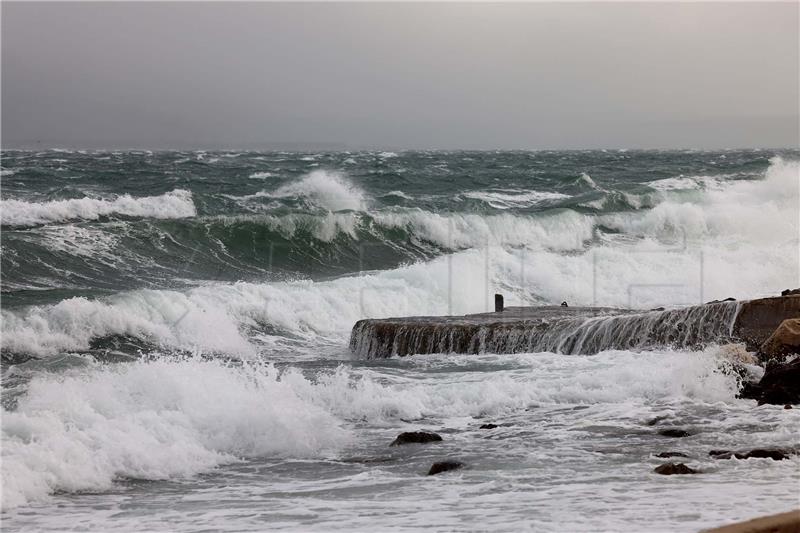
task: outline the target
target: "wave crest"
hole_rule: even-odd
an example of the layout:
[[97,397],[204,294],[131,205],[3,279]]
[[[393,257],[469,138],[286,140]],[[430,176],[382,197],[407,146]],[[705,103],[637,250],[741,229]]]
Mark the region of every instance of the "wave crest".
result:
[[178,189],[159,196],[133,197],[127,194],[111,199],[100,199],[88,198],[61,200],[45,202],[32,202],[10,199],[0,201],[0,218],[2,225],[13,226],[30,226],[78,220],[96,220],[104,216],[119,215],[131,217],[170,219],[192,217],[197,214],[190,191]]

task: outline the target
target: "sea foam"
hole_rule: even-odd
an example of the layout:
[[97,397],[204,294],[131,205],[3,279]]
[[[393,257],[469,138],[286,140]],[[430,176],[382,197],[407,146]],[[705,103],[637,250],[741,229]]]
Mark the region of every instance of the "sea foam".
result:
[[43,499],[55,491],[108,490],[116,479],[136,479],[155,480],[189,476],[248,457],[315,457],[331,452],[348,442],[349,434],[335,417],[293,390],[303,378],[295,374],[291,385],[280,379],[279,372],[267,365],[232,367],[218,362],[193,360],[158,360],[125,365],[95,366],[71,370],[62,375],[38,374],[32,379],[14,411],[3,411],[2,484],[4,509]]
[[[405,375],[378,375],[373,370],[342,367],[319,373],[312,381],[292,366],[280,372],[268,364],[235,365],[196,358],[154,358],[123,365],[87,365],[57,374],[37,373],[18,400],[15,411],[3,411],[3,507],[7,509],[45,499],[55,491],[77,492],[107,490],[119,479],[163,480],[188,477],[241,459],[275,457],[302,458],[335,457],[354,439],[354,422],[395,427],[400,423],[432,417],[451,419],[508,415],[535,406],[603,403],[605,413],[630,415],[631,405],[641,400],[669,401],[691,399],[708,402],[735,402],[736,378],[720,371],[714,348],[701,353],[655,352],[640,354],[616,351],[602,353],[595,357],[567,358],[552,354],[473,357],[463,372],[458,368],[467,362],[463,357],[433,356],[410,361]],[[426,369],[439,366],[448,369],[448,379],[431,379]],[[490,373],[472,371],[481,366],[495,369]]]
[[0,219],[3,225],[16,226],[31,226],[76,220],[95,220],[103,216],[120,215],[134,217],[169,219],[195,216],[196,212],[191,192],[179,188],[159,196],[141,197],[133,197],[127,194],[108,199],[83,198],[42,202],[32,202],[12,199],[2,200],[0,204]]

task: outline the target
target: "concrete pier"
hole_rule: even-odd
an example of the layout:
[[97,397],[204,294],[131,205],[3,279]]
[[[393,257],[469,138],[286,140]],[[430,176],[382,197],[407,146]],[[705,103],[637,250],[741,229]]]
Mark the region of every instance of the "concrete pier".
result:
[[641,349],[659,347],[694,348],[721,342],[745,342],[750,350],[756,349],[784,319],[800,317],[800,294],[738,302],[734,301],[716,302],[676,309],[647,311],[598,307],[545,306],[541,307],[508,307],[499,312],[457,316],[411,317],[361,320],[354,325],[350,340],[351,351],[361,358],[379,358],[431,353],[512,353],[545,351],[570,354],[590,354],[609,349]]

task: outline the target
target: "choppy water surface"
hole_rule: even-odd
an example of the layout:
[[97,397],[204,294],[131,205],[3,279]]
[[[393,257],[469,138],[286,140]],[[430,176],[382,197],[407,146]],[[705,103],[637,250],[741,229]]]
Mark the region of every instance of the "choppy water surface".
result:
[[[9,151],[2,160],[3,526],[10,528],[120,530],[400,529],[443,529],[688,531],[798,506],[800,460],[711,460],[709,449],[798,445],[800,438],[799,412],[736,399],[736,376],[726,371],[725,361],[742,354],[729,347],[687,351],[607,351],[590,357],[547,353],[472,356],[438,355],[376,361],[356,361],[346,348],[350,328],[360,317],[485,312],[493,292],[503,292],[509,305],[570,304],[635,307],[678,306],[719,298],[768,296],[798,283],[798,153],[790,151],[660,152],[489,152],[313,153]],[[666,477],[651,473],[662,451],[683,451],[699,475]],[[387,447],[398,432],[417,429],[438,431],[445,442],[425,446]],[[467,468],[435,477],[424,476],[432,461],[461,460]],[[667,426],[687,429],[694,435],[674,440],[656,433]]]

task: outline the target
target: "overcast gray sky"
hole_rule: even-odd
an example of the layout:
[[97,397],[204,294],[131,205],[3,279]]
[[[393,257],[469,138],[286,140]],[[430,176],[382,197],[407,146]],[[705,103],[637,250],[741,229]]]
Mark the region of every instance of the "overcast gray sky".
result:
[[3,3],[2,10],[2,146],[146,147],[150,148],[211,147],[266,148],[293,145],[327,145],[331,147],[510,149],[629,147],[773,147],[798,145],[799,56],[798,3],[708,4],[675,3],[653,4],[448,4],[123,3]]

